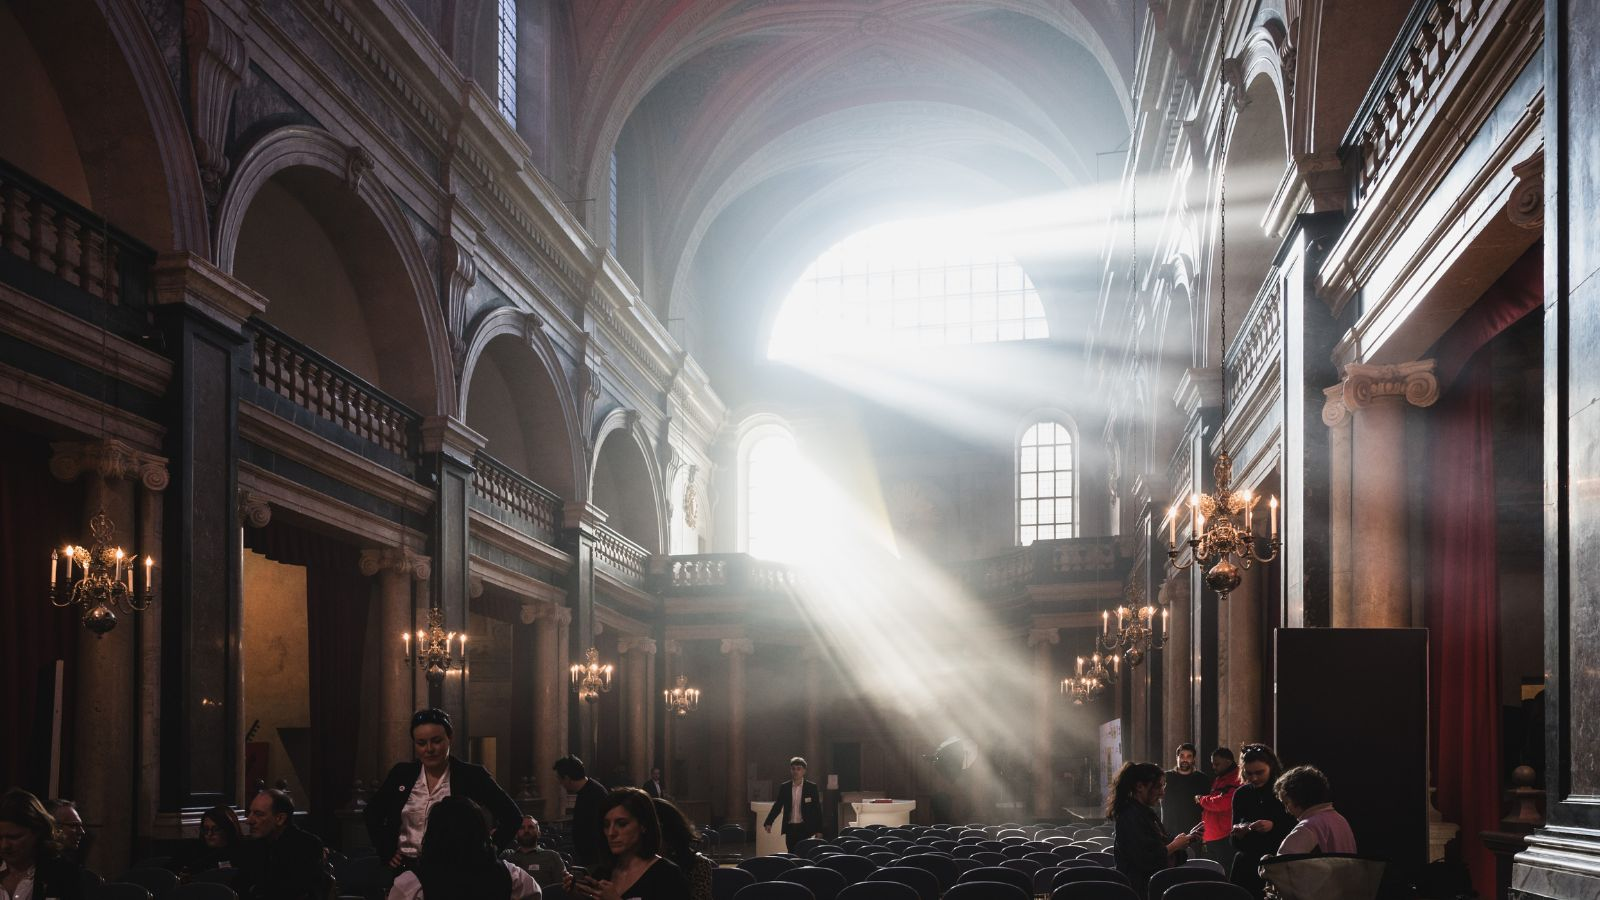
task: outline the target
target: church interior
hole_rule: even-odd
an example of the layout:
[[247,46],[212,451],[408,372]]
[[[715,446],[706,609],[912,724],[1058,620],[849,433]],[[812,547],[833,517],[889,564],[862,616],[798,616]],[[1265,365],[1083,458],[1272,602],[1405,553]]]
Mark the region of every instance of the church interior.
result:
[[485,767],[527,813],[560,830],[571,804],[551,765],[572,753],[605,785],[641,785],[653,769],[696,826],[756,831],[798,754],[822,791],[826,835],[848,827],[871,800],[912,800],[911,824],[1103,821],[1108,783],[1125,761],[1172,765],[1175,746],[1273,745],[1285,765],[1319,765],[1361,845],[1410,886],[1449,865],[1482,897],[1600,897],[1600,381],[1584,354],[1600,346],[1600,169],[1594,161],[1600,22],[1577,0],[3,0],[0,14],[0,633],[1,786],[75,800],[94,838],[84,861],[105,876],[193,835],[202,811],[282,787],[330,849],[365,846],[359,811],[394,763],[412,759],[411,713],[438,706],[454,717],[454,754]]

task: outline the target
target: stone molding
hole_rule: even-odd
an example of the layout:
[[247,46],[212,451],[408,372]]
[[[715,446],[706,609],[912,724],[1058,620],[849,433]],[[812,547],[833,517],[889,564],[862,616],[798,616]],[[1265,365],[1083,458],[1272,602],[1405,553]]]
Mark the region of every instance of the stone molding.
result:
[[558,627],[565,628],[570,626],[573,616],[572,609],[565,607],[556,607],[554,614]]
[[1043,645],[1055,645],[1060,643],[1060,630],[1056,628],[1035,627],[1030,629],[1027,635],[1027,646],[1033,648]]
[[1542,146],[1526,159],[1513,165],[1512,170],[1517,180],[1506,205],[1507,217],[1512,224],[1525,230],[1542,232],[1544,225],[1544,151]]
[[665,639],[662,644],[663,651],[670,656],[681,656],[683,652],[683,641],[676,639]]
[[431,576],[431,557],[419,554],[404,548],[385,547],[362,549],[359,560],[359,567],[362,574],[370,577],[384,571],[391,571],[401,575],[410,575],[417,581],[427,581]]
[[225,151],[228,121],[233,99],[247,69],[248,59],[245,42],[200,0],[185,0],[182,32],[191,50],[188,58],[192,134],[204,193],[208,206],[215,207],[220,201],[230,164]]
[[470,465],[477,453],[487,446],[487,439],[453,416],[431,416],[424,419],[421,427],[422,449],[429,453],[444,453],[458,460]]
[[619,656],[624,656],[635,650],[640,651],[649,656],[654,656],[657,652],[657,642],[653,638],[641,636],[625,636],[620,638],[617,643],[617,651]]
[[1346,376],[1342,384],[1343,403],[1350,412],[1357,412],[1387,398],[1401,399],[1413,406],[1429,407],[1439,398],[1439,384],[1435,374],[1436,360],[1429,359],[1412,362],[1388,365],[1348,364],[1345,369]]
[[594,528],[606,523],[608,516],[603,510],[591,503],[580,500],[574,500],[565,504],[563,508],[563,528]]
[[168,305],[183,305],[195,310],[235,333],[239,333],[245,320],[268,309],[268,300],[212,263],[192,253],[162,253],[152,268],[154,303]]
[[721,653],[729,655],[738,654],[753,655],[754,651],[753,639],[745,638],[726,638],[721,641]]
[[49,462],[51,474],[62,482],[76,481],[84,472],[94,472],[106,480],[138,480],[146,490],[158,492],[165,490],[169,483],[168,460],[163,457],[137,450],[120,440],[110,439],[96,442],[64,442],[51,444],[53,454]]

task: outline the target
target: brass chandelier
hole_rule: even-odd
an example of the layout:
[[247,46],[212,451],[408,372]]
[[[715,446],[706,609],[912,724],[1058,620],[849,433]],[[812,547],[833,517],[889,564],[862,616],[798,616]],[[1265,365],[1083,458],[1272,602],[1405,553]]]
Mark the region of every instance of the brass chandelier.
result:
[[687,676],[681,674],[676,677],[675,686],[664,690],[665,704],[670,714],[680,718],[685,717],[697,708],[700,697],[700,690],[689,687]]
[[[405,647],[405,661],[408,666],[413,665],[424,672],[429,685],[440,686],[451,669],[465,670],[467,634],[445,631],[442,610],[436,606],[429,609],[428,628],[416,631],[416,653],[412,654],[411,633],[402,634]],[[453,657],[452,650],[459,647],[459,658]]]
[[[127,614],[143,611],[153,602],[152,583],[153,560],[147,556],[143,562],[143,592],[135,591],[135,569],[139,565],[136,557],[113,545],[116,530],[112,521],[102,509],[90,519],[91,547],[68,545],[59,552],[51,550],[50,601],[58,609],[78,605],[82,625],[101,638],[115,627],[119,610]],[[66,562],[64,577],[59,573],[61,559]]]
[[1115,658],[1117,654],[1128,659],[1130,666],[1139,666],[1149,652],[1162,650],[1166,646],[1168,610],[1161,610],[1159,624],[1156,619],[1156,607],[1151,605],[1132,605],[1117,608],[1117,630],[1113,633],[1109,628],[1109,613],[1103,612],[1103,629],[1099,640],[1100,646]]
[[609,692],[614,668],[611,664],[600,664],[598,649],[591,647],[585,651],[585,663],[574,663],[570,668],[572,689],[583,702],[596,703],[602,693]]

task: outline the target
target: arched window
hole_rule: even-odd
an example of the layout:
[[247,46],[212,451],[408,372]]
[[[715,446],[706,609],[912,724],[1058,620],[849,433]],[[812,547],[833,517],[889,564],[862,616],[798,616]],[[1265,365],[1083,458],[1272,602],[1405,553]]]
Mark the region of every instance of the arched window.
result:
[[1076,537],[1076,492],[1075,447],[1072,433],[1066,425],[1054,420],[1043,420],[1029,426],[1020,438],[1017,454],[1018,540],[1023,547],[1037,540],[1068,538]]
[[510,124],[515,125],[517,117],[517,0],[497,0],[496,60],[497,64],[497,83],[496,99],[498,109]]
[[798,467],[798,456],[793,436],[784,426],[769,422],[752,429],[742,443],[740,458],[740,500],[739,545],[743,551],[757,557],[772,560],[785,559],[792,546],[791,536],[796,514],[795,478]]
[[887,346],[931,347],[1048,338],[1048,325],[1038,291],[1021,265],[996,241],[953,218],[889,223],[856,233],[821,253],[794,283],[777,317],[768,349],[769,358],[782,359],[847,352],[873,352]]

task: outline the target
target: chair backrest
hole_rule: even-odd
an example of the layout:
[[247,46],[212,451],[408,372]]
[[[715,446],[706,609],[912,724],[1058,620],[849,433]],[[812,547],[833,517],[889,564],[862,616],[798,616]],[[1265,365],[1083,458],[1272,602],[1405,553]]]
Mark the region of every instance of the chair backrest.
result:
[[1037,861],[1023,858],[1021,859],[1007,859],[1005,862],[1001,863],[1001,867],[1013,869],[1023,872],[1031,876],[1044,866]]
[[898,861],[897,865],[921,868],[933,873],[939,880],[941,890],[945,890],[955,883],[960,872],[953,858],[937,854],[925,853],[903,857]]
[[1066,884],[1084,881],[1114,881],[1131,885],[1129,879],[1122,873],[1114,869],[1099,867],[1084,866],[1066,868],[1056,876],[1055,886],[1058,888]]
[[814,866],[801,866],[778,874],[773,881],[785,881],[804,885],[811,890],[817,900],[835,900],[837,894],[847,886],[844,876],[833,869]]
[[941,892],[941,887],[937,877],[926,870],[908,866],[889,866],[877,870],[868,877],[869,882],[887,881],[908,885],[916,890],[922,900],[937,900]]
[[830,869],[842,875],[848,885],[865,880],[879,865],[868,857],[860,855],[841,854],[822,858],[816,861],[816,866]]
[[1116,859],[1113,853],[1105,851],[1098,851],[1084,854],[1079,858],[1093,861],[1108,868],[1114,868],[1116,864]]
[[1113,881],[1086,881],[1066,884],[1055,889],[1051,895],[1051,900],[1140,900],[1136,892],[1128,885]]
[[1214,860],[1203,857],[1195,857],[1188,860],[1182,865],[1186,867],[1207,869],[1225,877],[1228,872],[1222,864]]
[[140,885],[126,882],[108,882],[102,884],[92,895],[95,900],[150,900],[151,896],[150,892]]
[[810,889],[801,884],[789,882],[759,882],[742,887],[734,896],[734,900],[817,900]]
[[795,853],[800,856],[807,858],[811,858],[814,849],[827,843],[824,839],[816,837],[808,837],[796,843],[795,848]]
[[228,885],[214,882],[204,882],[192,881],[191,883],[179,886],[171,895],[171,900],[238,900],[238,895]]
[[138,885],[144,888],[157,900],[164,900],[178,885],[178,877],[173,873],[165,869],[153,868],[132,868],[115,880]]
[[746,858],[738,863],[737,867],[750,872],[755,875],[758,882],[770,881],[779,873],[783,872],[795,867],[795,861],[786,857],[772,856]]
[[997,840],[1005,841],[1009,838],[1014,837],[1019,838],[1024,841],[1028,840],[1028,836],[1026,832],[1020,829],[1012,828],[1001,830],[996,836]]
[[880,867],[893,865],[900,855],[892,851],[879,849],[864,854]]
[[1008,857],[1001,853],[986,851],[981,851],[970,857],[976,860],[987,866],[997,866],[1004,862]]
[[1099,863],[1093,860],[1074,857],[1070,858],[1058,859],[1055,864],[1058,868],[1085,867],[1106,868]]
[[1032,896],[1031,892],[1008,883],[981,881],[959,883],[944,894],[944,900],[1031,900]]
[[1025,860],[1037,863],[1040,868],[1054,866],[1059,862],[1059,858],[1052,852],[1046,852],[1034,851],[1021,858]]
[[1256,895],[1242,887],[1225,881],[1197,881],[1177,884],[1167,889],[1161,896],[1161,900],[1248,900]]
[[1213,882],[1227,880],[1211,869],[1179,866],[1153,872],[1148,884],[1147,895],[1154,900],[1158,900],[1163,897],[1168,888],[1181,883],[1203,881]]
[[1053,889],[1055,876],[1063,868],[1056,866],[1050,866],[1039,869],[1033,876],[1033,893],[1046,895]]
[[231,886],[238,874],[238,868],[216,868],[194,873],[191,877],[191,883],[210,883]]
[[157,868],[168,869],[173,859],[169,856],[153,856],[141,859],[135,862],[131,868]]
[[910,886],[894,882],[863,882],[848,886],[837,895],[836,900],[922,900],[916,889]]
[[961,883],[970,882],[995,882],[1013,885],[1022,889],[1032,895],[1033,883],[1031,875],[1017,870],[1001,867],[983,867],[963,873],[960,879]]
[[[1348,854],[1290,855],[1264,858],[1261,865],[1265,878],[1275,886],[1283,900],[1297,900],[1314,897],[1318,900],[1366,900],[1377,895],[1388,862],[1382,859]],[[1327,885],[1336,886],[1332,891],[1319,886]]]
[[714,900],[731,900],[740,889],[748,885],[756,883],[755,875],[741,868],[720,866],[712,869],[712,891]]
[[747,835],[742,825],[736,824],[725,824],[716,829],[721,843],[728,844],[742,844],[747,842]]

